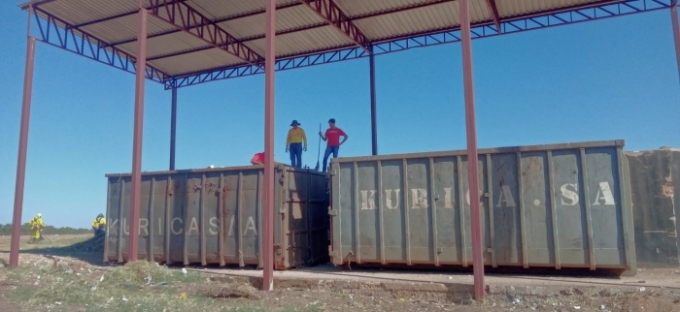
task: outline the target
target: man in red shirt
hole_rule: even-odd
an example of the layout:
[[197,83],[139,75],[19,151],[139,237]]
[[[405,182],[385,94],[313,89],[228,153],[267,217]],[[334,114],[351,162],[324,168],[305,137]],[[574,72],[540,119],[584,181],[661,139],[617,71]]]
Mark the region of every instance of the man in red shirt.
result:
[[[335,126],[335,119],[331,118],[329,121],[329,127],[324,134],[321,132],[318,133],[322,140],[327,141],[327,147],[324,154],[323,165],[323,172],[326,172],[328,158],[333,153],[333,158],[337,158],[339,149],[339,147],[347,141],[348,135],[341,129]],[[340,142],[341,135],[343,138],[342,142]]]

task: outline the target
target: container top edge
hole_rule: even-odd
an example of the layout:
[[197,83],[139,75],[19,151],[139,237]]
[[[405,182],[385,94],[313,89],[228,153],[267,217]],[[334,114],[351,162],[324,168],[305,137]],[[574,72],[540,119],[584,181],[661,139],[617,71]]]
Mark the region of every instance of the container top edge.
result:
[[[250,170],[262,170],[265,168],[261,166],[254,166],[238,166],[207,168],[186,169],[159,171],[143,171],[142,176],[158,175],[179,174],[202,173],[228,172]],[[300,169],[276,162],[275,168],[280,170],[306,172],[316,175],[325,175],[324,173],[315,171],[312,169]],[[105,178],[114,178],[131,176],[131,173],[127,172],[128,173],[109,173],[105,174]]]
[[[597,148],[610,147],[623,148],[625,145],[625,140],[621,139],[615,140],[591,141],[566,143],[519,146],[512,146],[492,148],[484,148],[478,149],[478,154],[496,154],[522,152],[532,152],[549,151],[584,148]],[[417,153],[408,153],[372,156],[346,157],[335,158],[331,160],[334,163],[342,163],[368,161],[389,160],[408,158],[423,158],[440,157],[463,156],[467,156],[467,150],[451,150],[447,151],[441,151]]]

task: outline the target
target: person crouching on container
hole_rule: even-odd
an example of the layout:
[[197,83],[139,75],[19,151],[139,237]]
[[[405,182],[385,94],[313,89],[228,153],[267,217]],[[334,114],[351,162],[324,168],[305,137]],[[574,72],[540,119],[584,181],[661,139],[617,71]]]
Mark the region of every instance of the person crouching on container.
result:
[[99,213],[93,222],[92,227],[96,238],[97,237],[105,235],[105,231],[106,221],[103,214]]
[[33,243],[43,239],[42,233],[41,232],[41,228],[42,228],[46,227],[41,217],[42,217],[40,212],[30,221],[31,231],[31,237],[29,241],[29,243]]
[[[328,158],[332,154],[334,159],[338,157],[339,147],[347,141],[348,135],[341,129],[335,126],[335,119],[331,118],[329,121],[329,127],[324,134],[321,132],[318,133],[322,140],[327,141],[327,147],[324,154],[323,163],[323,168],[322,172],[326,172]],[[343,138],[342,142],[340,142],[341,135]]]
[[260,152],[262,153],[256,153],[251,160],[251,164],[255,166],[263,166],[264,164],[264,152]]

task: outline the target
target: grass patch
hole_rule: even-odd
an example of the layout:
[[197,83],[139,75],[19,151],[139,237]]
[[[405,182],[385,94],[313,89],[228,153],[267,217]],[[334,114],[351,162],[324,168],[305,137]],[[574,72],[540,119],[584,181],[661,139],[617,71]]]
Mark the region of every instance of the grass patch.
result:
[[144,261],[137,261],[107,270],[97,270],[93,268],[74,268],[61,262],[54,266],[54,262],[45,259],[10,270],[6,268],[0,269],[0,276],[15,286],[13,290],[7,292],[7,297],[25,308],[34,309],[38,307],[56,311],[71,311],[75,310],[96,311],[108,310],[115,311],[147,311],[151,312],[190,311],[296,311],[313,312],[320,311],[316,304],[311,304],[303,308],[271,308],[266,306],[263,300],[211,298],[194,290],[204,284],[212,283],[199,272],[189,270],[184,272]]

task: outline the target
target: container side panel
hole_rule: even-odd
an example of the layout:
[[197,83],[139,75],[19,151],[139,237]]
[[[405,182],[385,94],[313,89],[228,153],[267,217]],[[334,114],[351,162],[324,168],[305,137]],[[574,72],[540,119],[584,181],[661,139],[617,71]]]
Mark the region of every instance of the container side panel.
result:
[[200,217],[201,191],[203,187],[203,175],[202,173],[188,175],[188,185],[187,198],[184,227],[186,242],[186,257],[190,263],[201,262],[200,249],[201,245],[200,224]]
[[580,174],[579,150],[561,150],[553,152],[554,180],[556,208],[558,225],[561,261],[563,266],[568,267],[586,267],[589,262],[587,248],[587,240],[586,217]]
[[494,236],[494,250],[497,262],[502,265],[519,265],[521,260],[521,231],[519,201],[519,194],[517,158],[515,154],[498,154],[492,156],[492,193],[493,198],[490,198],[492,206],[494,224],[493,225],[495,233]]
[[342,221],[340,226],[342,249],[345,254],[338,256],[349,261],[353,260],[353,258],[347,258],[351,256],[350,252],[354,253],[356,244],[354,233],[354,227],[359,225],[355,224],[354,211],[354,206],[355,200],[353,194],[354,185],[353,178],[353,164],[341,164],[339,168],[338,179],[340,187],[338,196],[339,206],[339,211],[337,212]]
[[149,259],[149,249],[151,241],[151,234],[149,231],[149,222],[152,209],[152,193],[154,186],[152,186],[152,177],[148,177],[142,176],[142,192],[140,198],[140,217],[138,225],[139,229],[139,238],[138,255],[139,259]]
[[310,209],[308,190],[309,185],[307,180],[309,173],[305,171],[296,171],[292,169],[287,169],[285,175],[286,181],[284,185],[288,187],[284,201],[284,207],[286,214],[282,220],[284,244],[287,250],[283,250],[289,263],[285,266],[297,266],[304,263],[305,259],[309,258],[310,250],[308,224]]
[[168,179],[167,175],[156,176],[154,184],[154,199],[148,216],[148,229],[152,246],[151,248],[154,261],[164,262],[166,258],[165,244],[166,219],[166,210],[165,210],[167,195]]
[[465,195],[458,192],[458,171],[456,167],[456,158],[449,157],[447,158],[435,158],[433,162],[434,164],[434,186],[435,194],[434,195],[437,217],[438,246],[441,252],[439,254],[441,264],[461,264],[462,261],[460,245],[461,247],[460,208],[458,198]]
[[109,196],[108,201],[108,209],[106,217],[107,223],[107,250],[108,252],[106,257],[110,261],[118,261],[119,240],[120,220],[121,191],[122,193],[121,184],[117,178],[112,177],[108,179]]
[[360,257],[363,262],[380,262],[379,245],[379,221],[376,197],[379,189],[377,175],[377,162],[364,162],[358,164],[358,189],[359,193],[358,206],[354,208],[359,212],[359,219],[361,223],[361,227],[359,231]]
[[431,228],[432,221],[431,217],[429,199],[430,194],[429,171],[429,158],[421,158],[407,160],[408,183],[407,184],[409,189],[403,191],[408,193],[408,199],[403,209],[409,209],[409,233],[406,234],[410,236],[411,259],[413,263],[430,264],[434,263],[433,253],[434,243]]
[[523,201],[525,205],[525,218],[526,222],[525,229],[527,237],[529,264],[537,266],[551,266],[555,263],[554,254],[552,222],[549,184],[549,179],[547,161],[547,154],[542,152],[528,153],[522,155],[522,171],[521,176],[523,188]]
[[[480,198],[476,199],[480,201],[480,216],[484,261],[485,265],[491,264],[490,257],[488,250],[491,246],[490,228],[487,217],[489,210],[493,203],[491,199],[484,195],[489,193],[487,186],[486,164],[485,155],[479,155],[478,166],[479,170],[478,172],[479,192]],[[466,248],[466,252],[469,257],[468,261],[471,262],[472,248],[470,212],[470,201],[472,200],[469,195],[469,185],[467,176],[468,172],[467,157],[461,157],[462,161],[459,171],[463,176],[463,189],[465,193],[464,207],[462,208],[464,216]]]
[[637,262],[646,265],[659,266],[678,265],[678,250],[676,228],[675,223],[679,226],[677,210],[680,205],[680,199],[675,199],[673,194],[679,194],[672,189],[674,184],[676,189],[679,185],[680,174],[678,163],[680,163],[680,152],[674,152],[662,150],[655,150],[636,153],[632,152],[626,154],[629,165],[634,227]]
[[[248,170],[243,172],[242,193],[239,197],[241,209],[236,213],[241,216],[236,218],[240,220],[240,224],[236,223],[242,237],[241,242],[241,256],[245,265],[256,265],[259,263],[258,256],[260,252],[259,249],[258,238],[261,231],[259,227],[260,223],[257,203],[259,202],[258,197],[258,170]],[[275,207],[275,216],[279,216],[278,207]]]
[[593,229],[593,246],[597,265],[606,267],[619,266],[626,263],[623,242],[623,225],[622,216],[623,206],[620,200],[619,175],[616,149],[610,148],[593,148],[586,151],[587,177],[590,198],[585,200],[590,200]]
[[238,172],[229,172],[224,174],[222,192],[222,206],[225,223],[221,229],[225,235],[223,241],[225,245],[224,248],[226,254],[224,255],[227,264],[238,264],[239,262],[238,243],[236,234],[239,230],[237,222],[238,180]]
[[204,245],[206,248],[205,253],[206,263],[220,263],[219,246],[219,241],[218,237],[220,228],[218,211],[219,207],[219,196],[221,192],[220,187],[220,173],[206,173],[206,185],[204,190],[203,207],[203,217],[201,231],[206,240]]
[[400,159],[393,161],[382,161],[382,180],[383,184],[380,193],[383,199],[380,201],[383,210],[385,243],[385,258],[387,263],[406,263],[406,258],[405,219],[403,214],[404,204],[403,199],[404,194],[402,178],[403,163]]
[[169,216],[170,220],[169,224],[170,236],[170,260],[174,263],[183,263],[184,259],[185,233],[185,224],[186,217],[185,213],[186,209],[186,201],[187,196],[186,189],[186,181],[183,176],[178,176],[173,182],[174,186],[173,195],[168,198],[170,202],[169,207],[170,211]]

